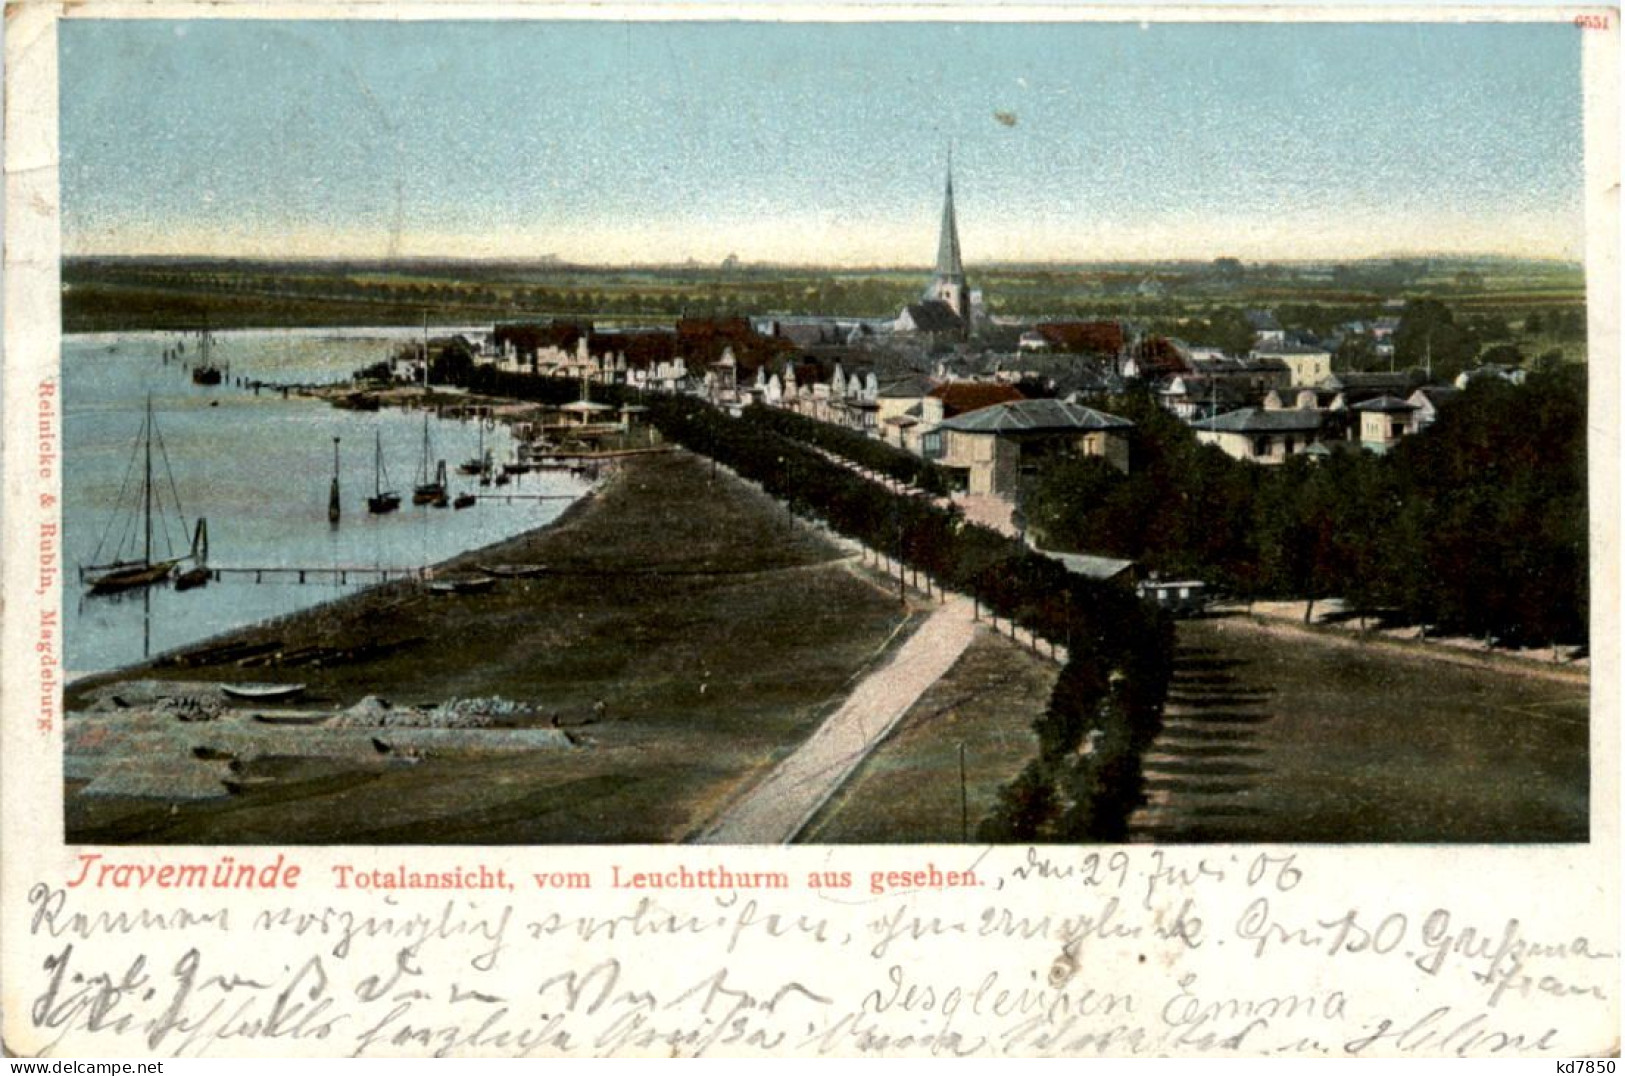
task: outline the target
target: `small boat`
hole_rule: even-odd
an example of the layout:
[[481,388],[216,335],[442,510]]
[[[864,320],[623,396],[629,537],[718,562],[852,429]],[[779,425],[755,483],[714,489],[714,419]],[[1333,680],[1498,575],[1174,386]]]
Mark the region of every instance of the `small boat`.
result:
[[272,683],[227,683],[221,685],[220,689],[226,696],[237,699],[261,702],[286,700],[296,697],[305,690],[305,683],[290,684]]
[[252,789],[270,786],[276,784],[276,778],[268,775],[258,775],[254,776],[235,776],[222,779],[221,783],[231,795],[238,795],[254,790]]
[[457,510],[462,510],[476,505],[476,495],[469,493],[464,493],[456,496],[453,500],[452,507]]
[[325,713],[290,713],[286,714],[266,713],[255,713],[251,715],[251,720],[263,724],[289,726],[310,726],[322,724],[328,721],[332,715]]
[[480,578],[447,580],[439,580],[428,583],[428,588],[431,592],[443,594],[469,594],[480,593],[493,589],[497,579],[493,577]]
[[385,489],[386,477],[381,446],[381,432],[377,432],[375,459],[375,494],[367,499],[368,510],[374,514],[386,514],[399,508],[401,501],[400,495],[394,491]]
[[475,565],[476,570],[489,576],[500,578],[518,578],[539,576],[547,573],[550,569],[545,565],[524,565],[500,564],[498,565]]
[[479,423],[479,440],[476,455],[458,466],[458,472],[463,475],[472,476],[485,473],[489,466],[489,461],[484,445],[484,421],[482,417],[475,420]]
[[207,568],[199,566],[188,569],[177,574],[174,579],[173,585],[176,591],[184,591],[204,586],[210,581],[211,575]]

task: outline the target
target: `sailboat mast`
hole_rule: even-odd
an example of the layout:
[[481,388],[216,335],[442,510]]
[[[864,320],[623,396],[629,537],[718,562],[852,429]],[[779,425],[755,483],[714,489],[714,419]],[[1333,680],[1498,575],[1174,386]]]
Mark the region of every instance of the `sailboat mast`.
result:
[[145,453],[144,482],[143,494],[144,500],[144,564],[152,564],[152,403],[150,393],[147,398],[146,415],[144,431]]
[[381,496],[382,492],[381,476],[382,468],[381,431],[375,431],[376,442],[375,447],[375,496]]

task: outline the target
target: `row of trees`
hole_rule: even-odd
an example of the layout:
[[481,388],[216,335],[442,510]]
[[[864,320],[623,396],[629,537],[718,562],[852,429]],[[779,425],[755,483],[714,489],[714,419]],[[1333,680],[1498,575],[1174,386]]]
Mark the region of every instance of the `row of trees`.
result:
[[1192,432],[1144,397],[1115,401],[1111,408],[1138,423],[1130,473],[1124,476],[1094,460],[1063,461],[1032,480],[1024,496],[1031,523],[1055,546],[1136,559],[1165,573],[1209,577],[1242,597],[1343,598],[1359,610],[1448,632],[1494,637],[1513,644],[1582,643],[1587,639],[1587,527],[1584,369],[1568,367],[1531,375],[1523,387],[1492,379],[1474,382],[1457,400],[1445,404],[1432,428],[1402,441],[1386,456],[1340,451],[1319,464],[1298,456],[1275,468],[1232,461],[1215,447],[1198,445]]
[[943,496],[963,486],[963,482],[950,471],[915,454],[865,435],[858,431],[777,408],[753,406],[744,413],[747,420],[775,433],[832,453],[876,473],[884,475],[934,495]]

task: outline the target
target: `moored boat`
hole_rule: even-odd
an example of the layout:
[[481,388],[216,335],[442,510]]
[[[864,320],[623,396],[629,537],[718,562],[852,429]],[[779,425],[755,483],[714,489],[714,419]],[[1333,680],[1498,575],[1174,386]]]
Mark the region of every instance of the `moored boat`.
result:
[[[81,575],[91,595],[109,595],[159,584],[170,579],[178,565],[189,559],[195,560],[194,572],[203,566],[198,543],[206,540],[206,523],[200,519],[190,554],[176,554],[171,547],[163,557],[155,557],[155,536],[170,543],[169,527],[163,523],[162,486],[155,482],[153,449],[155,444],[168,465],[161,434],[157,429],[149,395],[142,428],[133,452],[144,459],[140,489],[124,518],[124,531],[112,561],[96,564],[114,528],[120,524],[118,509],[125,505],[125,491],[121,489],[115,515],[91,559],[93,563],[81,567]],[[140,516],[140,543],[136,545],[132,515]],[[186,523],[177,499],[174,504],[184,538]],[[187,589],[199,584],[189,571]],[[174,479],[171,473],[167,485],[174,499]],[[161,531],[155,535],[155,519],[160,523]]]
[[217,386],[223,382],[224,371],[212,361],[211,354],[212,336],[206,327],[200,332],[199,361],[192,367],[191,379],[194,384],[202,386]]
[[418,479],[413,491],[413,504],[418,505],[432,505],[443,507],[446,500],[446,465],[444,460],[439,460],[431,472],[431,461],[432,451],[429,429],[429,416],[425,412],[423,450],[418,475]]
[[375,493],[367,499],[368,511],[374,514],[384,514],[397,510],[402,500],[400,494],[392,490],[385,490],[386,476],[381,445],[381,432],[377,432],[375,452]]

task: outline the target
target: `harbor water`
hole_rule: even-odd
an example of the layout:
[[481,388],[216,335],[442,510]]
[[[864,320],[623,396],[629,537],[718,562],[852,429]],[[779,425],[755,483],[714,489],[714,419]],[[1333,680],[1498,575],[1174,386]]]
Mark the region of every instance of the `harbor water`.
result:
[[[464,510],[412,505],[410,496],[424,457],[425,412],[387,408],[373,412],[343,410],[316,399],[239,386],[250,381],[303,384],[340,383],[358,368],[386,359],[401,345],[420,338],[421,329],[239,331],[215,333],[211,359],[228,372],[220,386],[193,385],[188,365],[197,359],[196,334],[92,334],[65,337],[62,345],[64,633],[69,676],[113,669],[233,629],[327,601],[377,581],[313,571],[302,584],[293,576],[226,574],[202,587],[181,592],[166,584],[110,595],[90,595],[77,567],[112,560],[121,542],[128,553],[145,527],[138,511],[145,464],[138,447],[149,397],[158,436],[153,443],[154,559],[187,553],[196,519],[207,518],[210,567],[416,568],[546,525],[566,509],[570,499],[534,499],[534,495],[573,498],[586,490],[585,482],[560,471],[516,476],[508,487],[479,488],[477,478],[455,473],[484,446],[498,463],[513,458],[513,441],[503,424],[429,416],[430,467],[443,458],[449,471],[449,493],[526,494],[510,502],[487,498]],[[388,487],[403,495],[400,510],[382,516],[368,513],[366,500],[375,490],[375,446],[381,441]],[[339,438],[340,520],[332,525],[328,513],[335,437]],[[186,352],[165,360],[184,338]]]

